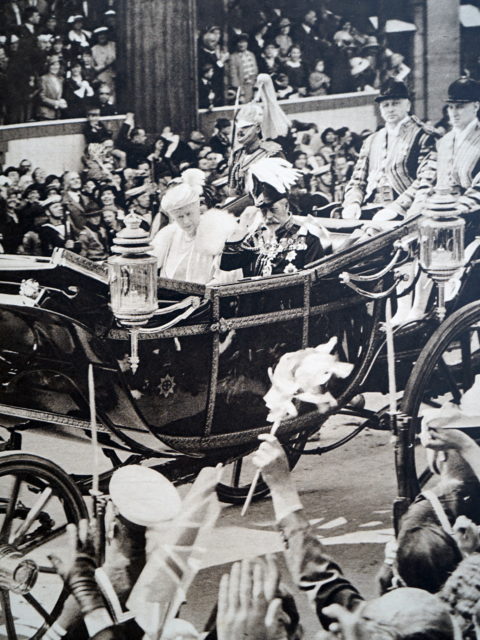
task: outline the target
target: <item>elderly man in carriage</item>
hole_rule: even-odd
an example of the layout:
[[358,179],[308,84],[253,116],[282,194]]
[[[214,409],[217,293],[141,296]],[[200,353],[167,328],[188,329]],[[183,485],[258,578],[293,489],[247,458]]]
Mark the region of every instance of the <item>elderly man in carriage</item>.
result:
[[242,268],[245,277],[266,276],[293,273],[324,256],[326,252],[322,245],[317,230],[308,225],[296,223],[290,211],[288,197],[288,189],[297,180],[297,173],[286,160],[278,158],[265,158],[260,160],[250,169],[246,185],[254,201],[255,208],[248,208],[243,214],[238,228],[225,244],[219,268],[226,271]]

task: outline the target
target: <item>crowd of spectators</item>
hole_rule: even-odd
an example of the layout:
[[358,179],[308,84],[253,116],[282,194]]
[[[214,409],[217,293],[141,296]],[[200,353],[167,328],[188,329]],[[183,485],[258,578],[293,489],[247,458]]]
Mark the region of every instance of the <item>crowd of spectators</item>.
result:
[[[3,252],[37,255],[50,255],[55,247],[65,246],[93,260],[102,260],[109,256],[114,235],[123,225],[124,215],[133,211],[142,216],[143,224],[152,236],[169,221],[160,210],[160,200],[167,186],[189,169],[189,179],[202,183],[206,208],[222,204],[228,196],[226,181],[231,146],[232,124],[228,119],[220,118],[209,138],[199,131],[192,131],[187,140],[183,140],[166,126],[158,139],[149,141],[144,129],[136,125],[134,115],[128,114],[115,139],[101,119],[102,105],[92,105],[87,110],[87,121],[84,127],[85,146],[82,158],[83,171],[67,171],[62,175],[52,174],[47,161],[38,168],[27,157],[16,166],[5,166],[0,176],[0,245]],[[366,131],[359,135],[344,127],[337,130],[328,127],[320,134],[315,124],[294,122],[290,133],[292,150],[286,156],[302,174],[298,182],[291,188],[291,204],[294,211],[301,215],[309,214],[333,201],[340,202]],[[62,229],[65,224],[67,239]],[[58,229],[52,233],[52,225]]]
[[0,124],[13,124],[39,120],[47,120],[84,117],[87,106],[95,104],[101,107],[103,115],[115,115],[116,39],[114,0],[70,0],[62,2],[58,0],[5,0],[0,6]]
[[[276,524],[283,537],[286,566],[296,591],[287,586],[287,575],[273,555],[260,556],[237,562],[221,577],[216,604],[202,633],[181,617],[164,625],[164,617],[150,613],[169,609],[179,588],[183,596],[194,575],[187,560],[199,553],[197,538],[202,528],[210,528],[220,512],[215,493],[217,469],[205,468],[179,507],[173,499],[164,479],[159,492],[145,496],[146,477],[130,473],[126,500],[115,487],[109,492],[117,510],[110,512],[103,575],[115,589],[120,606],[133,612],[134,620],[114,615],[94,577],[97,564],[95,537],[101,531],[98,523],[88,536],[86,520],[81,522],[76,536],[74,525],[69,525],[70,557],[48,556],[72,594],[45,637],[54,640],[75,629],[82,617],[88,632],[76,637],[104,640],[143,638],[145,628],[150,636],[172,639],[264,640],[269,639],[298,640],[305,638],[357,640],[474,640],[480,631],[479,503],[480,447],[460,430],[448,428],[452,414],[439,426],[424,427],[422,439],[438,482],[411,504],[401,522],[397,541],[388,542],[385,563],[379,577],[380,597],[368,600],[329,555],[308,518],[291,475],[286,454],[274,434],[260,435],[261,444],[251,460],[269,487]],[[317,628],[306,635],[296,600],[300,593],[307,597],[317,617]],[[182,540],[175,545],[161,544],[164,539]],[[148,499],[149,510],[142,508],[142,501]],[[137,481],[144,491],[136,492]],[[151,490],[156,485],[149,479]]]
[[373,29],[368,33],[363,33],[349,20],[335,14],[323,7],[321,3],[316,3],[317,10],[309,9],[299,15],[292,3],[292,9],[262,8],[266,3],[259,3],[260,9],[252,13],[250,28],[247,33],[236,27],[235,16],[229,16],[228,28],[224,30],[215,25],[200,34],[198,44],[199,108],[210,108],[234,103],[238,94],[239,102],[247,102],[251,100],[257,75],[263,73],[271,74],[279,100],[361,91],[376,90],[388,77],[405,82],[410,72],[402,55],[381,47]]

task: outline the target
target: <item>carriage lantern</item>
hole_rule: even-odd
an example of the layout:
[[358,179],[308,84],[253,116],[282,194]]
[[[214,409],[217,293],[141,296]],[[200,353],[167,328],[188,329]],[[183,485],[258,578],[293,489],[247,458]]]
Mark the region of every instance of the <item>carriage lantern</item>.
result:
[[118,255],[113,256],[108,259],[109,280],[112,311],[119,324],[129,329],[131,337],[131,347],[130,364],[134,374],[139,364],[138,351],[138,328],[146,324],[158,308],[157,293],[157,258],[148,254],[152,247],[148,243],[149,234],[140,227],[142,218],[135,214],[128,214],[125,219],[125,227],[116,234],[112,251]]
[[446,312],[445,305],[445,285],[464,264],[464,234],[465,222],[458,214],[456,208],[456,198],[448,191],[439,190],[429,199],[427,207],[423,212],[423,218],[419,224],[420,260],[421,265],[431,279],[437,284],[438,290],[437,312],[440,319],[444,318]]

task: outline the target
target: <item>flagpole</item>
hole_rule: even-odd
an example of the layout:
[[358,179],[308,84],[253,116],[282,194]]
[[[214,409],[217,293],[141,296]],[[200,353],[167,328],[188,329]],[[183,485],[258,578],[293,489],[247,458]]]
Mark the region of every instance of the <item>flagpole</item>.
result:
[[92,488],[92,494],[94,498],[99,495],[99,466],[98,443],[98,437],[96,413],[95,391],[93,365],[89,363],[88,372],[88,384],[89,396],[90,418],[90,422],[91,438],[93,450]]
[[[257,470],[252,481],[251,485],[241,512],[241,516],[244,517],[248,509],[253,498],[255,490],[259,480],[261,474],[260,470]],[[270,430],[270,435],[275,435],[280,425],[281,420],[276,420],[273,424]]]
[[386,318],[385,327],[386,333],[387,355],[388,372],[389,394],[389,411],[391,416],[395,416],[397,409],[397,404],[396,395],[397,391],[395,369],[395,356],[393,335],[392,322],[391,302],[390,298],[387,298],[385,310]]

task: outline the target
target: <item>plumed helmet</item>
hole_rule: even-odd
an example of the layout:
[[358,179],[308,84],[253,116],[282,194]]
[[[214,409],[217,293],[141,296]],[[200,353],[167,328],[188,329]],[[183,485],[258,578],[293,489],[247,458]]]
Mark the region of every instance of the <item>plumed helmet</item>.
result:
[[248,103],[241,108],[238,113],[237,120],[236,124],[238,128],[255,125],[261,125],[263,120],[263,109],[261,105],[257,103]]
[[464,103],[480,101],[480,83],[473,79],[465,76],[463,76],[458,79],[449,85],[448,90],[447,103]]
[[255,206],[260,207],[268,206],[281,199],[286,197],[290,188],[299,178],[300,172],[293,168],[292,164],[283,158],[263,158],[252,166],[247,175],[246,186],[253,198]]

